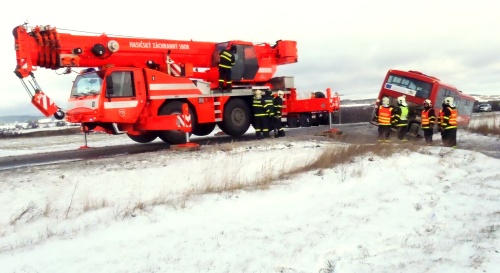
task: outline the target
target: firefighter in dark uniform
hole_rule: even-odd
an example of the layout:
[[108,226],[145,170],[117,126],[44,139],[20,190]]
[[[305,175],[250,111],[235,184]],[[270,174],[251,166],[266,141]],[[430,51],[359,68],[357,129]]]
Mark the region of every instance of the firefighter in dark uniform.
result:
[[283,137],[285,136],[285,132],[283,128],[281,120],[282,114],[283,102],[284,92],[280,90],[277,92],[278,96],[277,96],[273,99],[274,115],[274,127],[275,137]]
[[253,122],[253,126],[255,130],[257,138],[262,140],[263,136],[263,130],[267,125],[266,123],[268,114],[266,112],[264,107],[265,103],[263,98],[262,95],[262,91],[260,90],[256,90],[254,95],[253,102],[253,111],[254,117]]
[[443,143],[445,147],[451,147],[456,148],[457,146],[456,140],[457,128],[457,120],[458,112],[455,105],[454,106],[454,101],[453,97],[446,97],[444,103],[446,107],[444,107],[443,111],[442,130],[444,131],[443,138]]
[[396,128],[397,134],[398,140],[399,138],[402,142],[407,141],[406,135],[408,126],[408,115],[409,111],[408,106],[406,102],[405,96],[401,96],[397,98],[397,102],[398,104],[394,111],[394,113],[392,123],[393,127]]
[[264,107],[265,111],[267,114],[266,126],[263,130],[263,134],[264,138],[266,138],[270,137],[270,132],[274,130],[274,111],[273,100],[272,91],[269,89],[267,89],[264,96],[263,96],[265,104]]
[[375,114],[374,119],[378,124],[378,142],[390,142],[389,138],[391,133],[391,122],[394,110],[389,104],[390,102],[388,97],[384,97],[382,100],[382,104],[377,108]]
[[224,87],[228,90],[232,89],[232,75],[231,71],[232,67],[235,63],[235,58],[234,54],[236,53],[236,46],[232,45],[229,50],[225,49],[221,50],[219,54],[219,63],[218,67],[219,73],[219,91],[223,92]]
[[432,104],[431,100],[427,99],[424,102],[424,109],[422,110],[421,117],[421,127],[424,133],[424,137],[425,141],[428,145],[431,145],[434,132],[434,126],[435,120],[436,118],[434,109],[432,108]]

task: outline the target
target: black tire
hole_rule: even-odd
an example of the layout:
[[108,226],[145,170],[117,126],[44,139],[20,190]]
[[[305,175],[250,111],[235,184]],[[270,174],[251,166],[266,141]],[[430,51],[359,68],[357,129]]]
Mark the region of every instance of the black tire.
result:
[[220,129],[226,134],[235,137],[241,136],[247,132],[250,126],[251,122],[251,111],[249,106],[243,99],[239,98],[232,98],[225,104],[223,116],[223,120],[219,124]]
[[300,127],[310,127],[312,123],[311,120],[311,116],[308,114],[301,114],[300,117]]
[[325,113],[317,114],[317,118],[319,125],[329,125],[329,117],[330,113],[326,112]]
[[315,93],[315,98],[326,98],[326,95],[323,93],[319,91],[318,91],[316,92]]
[[200,124],[196,124],[195,128],[194,126],[193,134],[197,136],[205,136],[213,132],[215,128],[216,124],[217,123],[202,123]]
[[140,135],[133,135],[127,134],[128,137],[134,141],[140,143],[148,143],[154,141],[158,136],[159,135],[155,132],[146,132]]
[[[186,133],[181,130],[165,130],[163,131],[158,131],[158,137],[167,143],[174,144],[181,144],[186,143],[187,139],[186,138]],[[182,108],[183,102],[179,101],[169,101],[159,110],[159,115],[182,114]],[[192,124],[194,132],[196,122],[194,118],[195,116],[189,107],[189,112],[192,118]]]
[[288,128],[295,128],[299,127],[299,121],[300,121],[298,116],[293,115],[289,115],[287,118],[287,124]]

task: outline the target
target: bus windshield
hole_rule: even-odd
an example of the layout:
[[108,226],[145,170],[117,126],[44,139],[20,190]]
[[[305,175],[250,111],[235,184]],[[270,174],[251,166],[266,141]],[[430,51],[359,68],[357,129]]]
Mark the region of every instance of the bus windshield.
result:
[[431,83],[409,77],[394,74],[390,74],[387,81],[386,86],[387,89],[391,89],[405,94],[426,99],[430,97],[432,87]]

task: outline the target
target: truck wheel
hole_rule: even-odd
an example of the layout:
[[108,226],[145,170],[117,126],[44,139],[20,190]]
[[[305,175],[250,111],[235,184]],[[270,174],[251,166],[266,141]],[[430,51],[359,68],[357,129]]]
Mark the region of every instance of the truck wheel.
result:
[[319,125],[329,125],[329,117],[330,113],[326,112],[325,113],[317,114],[317,118]]
[[[186,138],[186,133],[181,130],[166,130],[158,132],[158,137],[167,143],[174,144],[179,144],[186,143],[187,139]],[[182,108],[183,102],[179,101],[169,101],[159,110],[159,115],[182,114]],[[189,112],[192,118],[192,126],[194,127],[196,123],[194,119],[195,116],[190,107]],[[193,132],[194,130],[196,128],[193,128]]]
[[154,141],[158,136],[159,135],[155,132],[146,132],[140,135],[133,135],[127,134],[128,137],[134,141],[140,143],[148,143]]
[[251,112],[249,107],[247,103],[243,99],[239,98],[231,98],[226,104],[224,108],[223,119],[219,126],[222,131],[226,134],[231,136],[236,137],[240,136],[247,132],[251,122]]
[[308,114],[301,114],[300,117],[300,127],[310,127],[311,125],[311,116]]
[[289,128],[295,128],[299,126],[299,117],[295,115],[288,115],[287,120],[288,129]]
[[217,123],[198,123],[193,129],[193,134],[197,136],[205,136],[213,132],[215,128],[216,124]]

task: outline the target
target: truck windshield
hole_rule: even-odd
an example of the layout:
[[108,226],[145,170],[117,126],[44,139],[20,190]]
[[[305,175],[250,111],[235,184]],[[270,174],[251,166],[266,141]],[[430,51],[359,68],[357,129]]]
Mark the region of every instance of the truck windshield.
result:
[[82,96],[95,95],[100,93],[103,81],[98,72],[89,72],[91,73],[82,74],[76,77],[72,88],[71,95],[73,97],[78,97]]

